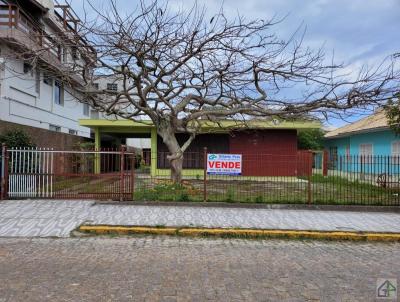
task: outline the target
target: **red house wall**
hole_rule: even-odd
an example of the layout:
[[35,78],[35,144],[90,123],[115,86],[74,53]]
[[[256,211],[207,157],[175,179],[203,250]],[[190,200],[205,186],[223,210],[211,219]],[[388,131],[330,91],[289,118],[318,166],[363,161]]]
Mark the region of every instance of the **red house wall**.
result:
[[230,147],[230,153],[238,154],[242,154],[242,163],[243,161],[242,175],[247,176],[297,176],[297,130],[262,130],[254,131],[238,132],[231,136],[229,141]]
[[[226,134],[217,134],[213,133],[205,134],[201,134],[197,136],[185,153],[184,158],[183,168],[188,169],[202,169],[204,164],[203,152],[205,146],[209,153],[221,153],[242,154],[242,175],[247,176],[306,176],[310,174],[312,169],[312,157],[308,151],[299,151],[297,148],[297,131],[286,129],[255,130],[241,131]],[[169,152],[159,136],[158,141],[157,167],[163,169],[169,168],[169,162],[166,157]],[[178,143],[183,144],[186,140],[188,135],[182,134],[177,134]]]

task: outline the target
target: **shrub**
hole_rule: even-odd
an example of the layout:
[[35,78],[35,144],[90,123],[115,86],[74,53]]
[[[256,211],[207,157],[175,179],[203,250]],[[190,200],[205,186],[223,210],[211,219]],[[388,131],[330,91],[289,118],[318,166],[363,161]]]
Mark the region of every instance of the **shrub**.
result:
[[182,202],[188,201],[190,200],[189,196],[187,192],[183,192],[181,193],[179,194],[181,195],[178,195],[177,201],[181,201]]
[[8,148],[19,148],[26,147],[30,148],[35,147],[35,144],[32,142],[30,137],[24,130],[20,129],[16,129],[14,130],[10,130],[6,132],[2,135],[0,135],[0,144],[6,143],[4,144],[6,144]]
[[229,187],[227,191],[226,197],[225,201],[226,199],[226,202],[233,202],[235,197],[235,190],[231,187]]
[[256,204],[257,203],[263,203],[263,197],[261,195],[257,195],[259,196],[256,196],[254,200]]

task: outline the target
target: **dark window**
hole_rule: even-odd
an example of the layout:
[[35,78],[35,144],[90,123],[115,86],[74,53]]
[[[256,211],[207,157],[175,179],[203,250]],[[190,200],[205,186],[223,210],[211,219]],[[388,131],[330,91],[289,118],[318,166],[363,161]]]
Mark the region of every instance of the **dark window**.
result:
[[77,130],[69,129],[69,134],[73,135],[77,135],[78,134]]
[[62,55],[63,61],[65,64],[68,60],[68,52],[66,47],[63,47],[62,50]]
[[328,168],[334,169],[336,168],[338,159],[338,147],[336,146],[334,146],[329,148],[329,157],[330,167]]
[[107,83],[107,90],[116,91],[118,91],[118,84],[114,83]]
[[56,125],[50,124],[49,126],[49,130],[57,132],[61,132],[61,127]]
[[74,60],[80,59],[79,58],[79,53],[77,47],[72,47],[71,50],[71,55]]
[[94,89],[99,90],[99,84],[98,83],[94,83],[93,85]]
[[24,63],[23,66],[23,72],[26,74],[32,71],[32,65],[31,65],[28,63]]
[[41,75],[40,70],[36,68],[35,79],[35,92],[38,94],[40,94],[40,79]]
[[[208,153],[229,153],[229,134],[199,134],[194,140],[184,154],[183,168],[188,169],[199,169],[203,168],[204,164],[204,147],[208,147]],[[167,157],[170,153],[167,147],[162,140],[158,135],[157,142],[157,167],[161,169],[169,169],[170,165],[169,161]],[[188,139],[188,135],[179,133],[175,135],[180,145],[181,145]]]
[[64,101],[64,99],[63,86],[61,82],[56,80],[55,82],[54,89],[54,100],[55,104],[62,105],[63,105]]
[[43,82],[48,85],[52,86],[53,85],[53,81],[52,77],[47,74],[44,74],[43,77]]

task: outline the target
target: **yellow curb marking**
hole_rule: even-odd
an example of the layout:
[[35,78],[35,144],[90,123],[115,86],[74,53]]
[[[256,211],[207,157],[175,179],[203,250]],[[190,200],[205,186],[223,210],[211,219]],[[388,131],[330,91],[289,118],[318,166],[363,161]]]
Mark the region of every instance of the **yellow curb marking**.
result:
[[161,227],[120,226],[85,225],[79,227],[79,231],[88,233],[103,234],[143,234],[166,235],[195,236],[215,236],[219,237],[224,236],[258,238],[256,237],[295,238],[323,239],[334,240],[357,240],[380,241],[400,241],[400,233],[368,233],[323,231],[306,231],[284,230],[270,230],[248,229],[227,229],[205,228],[191,228]]

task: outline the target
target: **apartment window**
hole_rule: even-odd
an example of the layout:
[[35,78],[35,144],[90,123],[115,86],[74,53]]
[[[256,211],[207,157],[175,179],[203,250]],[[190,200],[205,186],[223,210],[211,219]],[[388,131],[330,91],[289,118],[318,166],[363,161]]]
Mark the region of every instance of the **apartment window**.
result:
[[44,74],[43,77],[43,82],[48,85],[53,86],[53,80],[51,76],[47,74]]
[[62,106],[64,103],[64,92],[62,83],[60,81],[56,80],[54,86],[54,103]]
[[93,119],[99,119],[99,112],[95,110],[91,110],[90,113],[90,118]]
[[28,63],[24,62],[23,65],[23,70],[24,74],[31,73],[32,73],[32,65]]
[[359,147],[359,154],[361,158],[361,160],[365,163],[370,163],[372,162],[373,150],[373,144],[368,143],[366,144],[360,144]]
[[89,116],[89,105],[87,104],[83,104],[83,115],[88,116]]
[[392,160],[394,164],[399,164],[400,156],[400,141],[393,141],[391,145],[391,150]]
[[99,90],[99,83],[93,83],[93,85],[94,89]]
[[56,48],[57,52],[57,56],[60,61],[62,60],[62,47],[61,45],[57,45]]
[[49,126],[49,130],[57,132],[61,132],[61,127],[56,125],[50,124]]
[[69,129],[69,134],[73,135],[77,135],[78,134],[77,130],[71,129]]
[[41,83],[40,79],[41,75],[40,71],[37,67],[36,69],[35,76],[35,91],[39,96],[40,92],[40,87]]
[[68,52],[66,47],[63,47],[62,50],[62,59],[63,63],[66,63],[68,60]]
[[107,90],[116,91],[118,91],[118,84],[114,83],[107,83]]
[[79,58],[79,53],[77,47],[73,46],[71,49],[71,55],[74,60],[80,59]]

